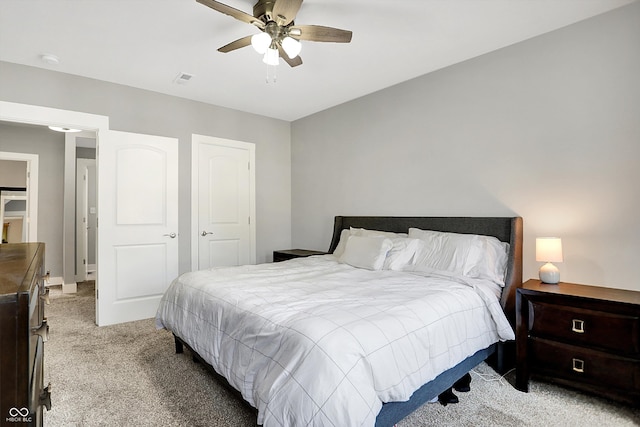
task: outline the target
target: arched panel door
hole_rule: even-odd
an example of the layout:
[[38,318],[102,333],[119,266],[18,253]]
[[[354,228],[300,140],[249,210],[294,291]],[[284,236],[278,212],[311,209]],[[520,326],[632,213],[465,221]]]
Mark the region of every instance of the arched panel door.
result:
[[154,317],[161,296],[178,272],[178,140],[173,138],[109,131],[98,138],[98,237],[97,318],[99,326]]

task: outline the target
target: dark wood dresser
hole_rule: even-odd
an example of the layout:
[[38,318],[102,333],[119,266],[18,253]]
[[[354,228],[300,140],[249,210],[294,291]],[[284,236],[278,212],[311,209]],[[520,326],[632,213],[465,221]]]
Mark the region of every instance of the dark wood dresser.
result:
[[20,243],[16,244],[0,244],[0,426],[41,426],[43,422],[43,407],[50,408],[50,387],[44,388],[44,344],[48,335],[48,327],[44,312],[44,306],[48,301],[48,290],[44,285],[44,243]]
[[636,406],[640,405],[640,292],[566,283],[554,285],[542,283],[538,280],[529,280],[516,292],[516,351],[517,357],[516,388],[528,392],[530,375],[535,375],[564,386],[568,386]]

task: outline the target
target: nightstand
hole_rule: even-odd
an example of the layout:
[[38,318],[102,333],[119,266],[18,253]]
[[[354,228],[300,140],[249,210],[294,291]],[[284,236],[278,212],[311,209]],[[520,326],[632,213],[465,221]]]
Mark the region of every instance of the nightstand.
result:
[[313,250],[297,249],[290,249],[286,250],[277,250],[273,252],[273,262],[277,262],[289,260],[295,258],[306,257],[314,255],[324,255],[328,253],[326,252]]
[[630,404],[640,405],[640,292],[566,283],[562,282],[556,285],[544,284],[537,280],[528,280],[516,292],[516,355],[517,361],[516,388],[528,392],[530,375],[534,375],[558,384],[571,387]]

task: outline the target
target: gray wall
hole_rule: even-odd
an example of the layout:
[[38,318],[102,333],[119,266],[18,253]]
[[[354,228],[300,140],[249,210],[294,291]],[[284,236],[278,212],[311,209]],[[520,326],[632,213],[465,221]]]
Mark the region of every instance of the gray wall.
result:
[[563,238],[565,261],[559,265],[562,280],[619,288],[640,289],[637,277],[637,260],[640,253],[640,193],[637,186],[640,179],[640,4],[636,4],[438,71],[294,122],[292,128],[292,234],[294,247],[328,249],[333,215],[468,215],[523,216],[525,225],[524,278],[536,277],[539,264],[535,260],[535,237],[554,235]]
[[52,277],[62,277],[63,243],[62,223],[63,213],[63,184],[64,162],[64,134],[52,131],[46,128],[18,126],[0,123],[0,151],[34,154],[39,155],[38,186],[38,220],[37,229],[39,241],[45,242],[45,268],[50,270]]
[[0,85],[0,100],[35,105],[102,115],[110,117],[110,128],[114,130],[179,138],[179,195],[180,273],[191,269],[190,247],[191,221],[191,134],[199,134],[256,143],[256,204],[257,262],[271,261],[272,250],[291,247],[290,123],[273,119],[106,82],[4,62],[0,62],[0,81],[12,83]]

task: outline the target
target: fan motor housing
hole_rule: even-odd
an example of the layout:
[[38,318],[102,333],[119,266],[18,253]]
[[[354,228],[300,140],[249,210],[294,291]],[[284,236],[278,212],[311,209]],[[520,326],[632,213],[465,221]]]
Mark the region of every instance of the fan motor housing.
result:
[[275,5],[275,0],[259,0],[253,8],[253,16],[257,18],[261,19],[266,23],[269,21],[273,20],[272,14],[274,3]]

